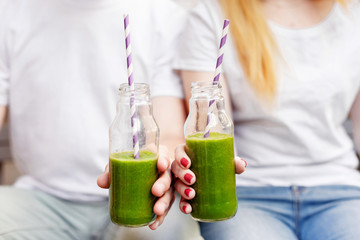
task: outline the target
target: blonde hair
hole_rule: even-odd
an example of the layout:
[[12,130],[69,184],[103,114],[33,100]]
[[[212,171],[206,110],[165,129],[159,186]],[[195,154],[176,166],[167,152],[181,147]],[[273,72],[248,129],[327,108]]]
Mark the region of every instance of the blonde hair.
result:
[[[277,45],[267,24],[264,12],[262,6],[261,0],[220,0],[223,9],[226,17],[231,20],[230,29],[231,33],[240,63],[242,64],[243,70],[250,84],[256,92],[258,96],[268,99],[272,99],[276,95],[277,85],[274,59],[273,57],[277,49]],[[345,7],[347,0],[334,0]]]

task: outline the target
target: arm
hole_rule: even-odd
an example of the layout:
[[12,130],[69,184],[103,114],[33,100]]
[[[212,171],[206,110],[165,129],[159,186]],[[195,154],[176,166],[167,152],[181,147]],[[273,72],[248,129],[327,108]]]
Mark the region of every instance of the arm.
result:
[[1,130],[6,118],[7,112],[7,106],[5,106],[1,105],[0,108],[0,130]]
[[[179,178],[174,185],[176,190],[181,196],[180,207],[181,211],[187,214],[192,211],[191,205],[186,201],[192,199],[195,195],[195,190],[189,186],[194,184],[196,180],[195,174],[189,169],[191,165],[191,161],[185,152],[184,145],[181,145],[176,148],[175,162],[174,160],[171,167],[173,173]],[[183,82],[184,90],[187,106],[191,95],[191,83],[195,81],[212,81],[213,73],[207,72],[202,72],[182,71],[181,75]],[[225,78],[221,78],[220,83],[223,87],[222,93],[225,100],[226,110],[230,116],[231,110],[230,97],[227,85],[224,79]],[[246,161],[235,156],[236,173],[241,174],[245,169],[246,165]]]
[[154,230],[162,224],[167,214],[170,209],[175,197],[173,187],[171,187],[172,178],[170,168],[171,163],[174,158],[174,150],[176,146],[184,142],[183,132],[183,128],[186,116],[185,113],[184,102],[181,98],[164,96],[165,97],[156,97],[152,99],[153,107],[153,114],[160,130],[159,150],[158,169],[161,175],[159,179],[153,184],[152,193],[159,198],[154,207],[154,212],[157,216],[156,221],[148,227]]
[[184,104],[184,100],[179,98],[173,97],[156,97],[152,100],[153,106],[153,113],[160,130],[160,144],[166,147],[170,152],[170,156],[173,160],[174,156],[174,149],[180,144],[184,142],[183,129],[184,124],[186,117],[185,109]]
[[352,122],[353,130],[353,135],[355,144],[358,154],[360,154],[360,90],[355,100],[350,113],[350,118]]

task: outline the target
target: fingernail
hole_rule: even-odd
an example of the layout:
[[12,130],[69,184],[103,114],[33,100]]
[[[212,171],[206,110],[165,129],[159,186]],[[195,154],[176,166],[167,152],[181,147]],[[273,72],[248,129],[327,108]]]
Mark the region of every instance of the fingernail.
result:
[[152,226],[152,227],[157,228],[159,226],[159,222],[157,221],[155,221]]
[[245,165],[245,169],[247,166],[247,161],[244,159],[242,159],[240,160],[244,161]]
[[184,178],[186,182],[187,181],[189,183],[191,183],[191,179],[194,177],[190,174],[189,173],[185,174]]
[[184,213],[186,213],[186,205],[184,205],[183,208],[182,208]]
[[188,166],[189,162],[186,158],[182,158],[180,161],[181,165],[186,168]]
[[184,192],[187,197],[189,197],[189,195],[191,191],[191,189],[185,189],[185,191]]

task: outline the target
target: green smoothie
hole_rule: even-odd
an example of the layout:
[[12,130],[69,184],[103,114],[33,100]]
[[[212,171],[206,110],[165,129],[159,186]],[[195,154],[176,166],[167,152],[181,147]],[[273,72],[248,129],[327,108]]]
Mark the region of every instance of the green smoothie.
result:
[[193,187],[196,192],[195,198],[191,201],[192,209],[192,215],[194,219],[201,221],[209,222],[225,220],[234,216],[237,210],[237,202],[235,176],[234,150],[233,143],[233,138],[231,135],[213,132],[211,132],[208,138],[204,138],[202,133],[187,136],[186,141],[186,151],[191,160],[191,170],[196,174],[196,181]]
[[110,190],[110,215],[113,222],[120,225],[135,227],[143,226],[148,224],[155,219],[155,215],[153,212],[153,207],[157,198],[151,194],[151,190],[152,186],[157,179],[158,175],[157,170],[157,155],[149,151],[140,151],[140,159],[134,159],[133,152],[128,152],[114,153],[110,155],[110,177],[111,181]]

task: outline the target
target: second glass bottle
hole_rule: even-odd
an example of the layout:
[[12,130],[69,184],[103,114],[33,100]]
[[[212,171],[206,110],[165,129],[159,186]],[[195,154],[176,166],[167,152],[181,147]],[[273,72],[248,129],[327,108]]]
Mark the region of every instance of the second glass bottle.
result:
[[[234,216],[237,210],[237,202],[235,176],[234,147],[233,142],[233,124],[225,109],[224,99],[221,94],[221,84],[213,85],[213,82],[194,82],[192,85],[192,96],[189,103],[189,115],[185,123],[186,151],[191,160],[191,170],[196,174],[196,181],[193,187],[197,193],[191,203],[193,209],[191,214],[194,219],[199,221],[210,222],[226,220]],[[207,125],[207,118],[210,100],[214,100],[214,106],[213,110],[210,114],[210,132],[208,137],[204,137],[204,132]]]

